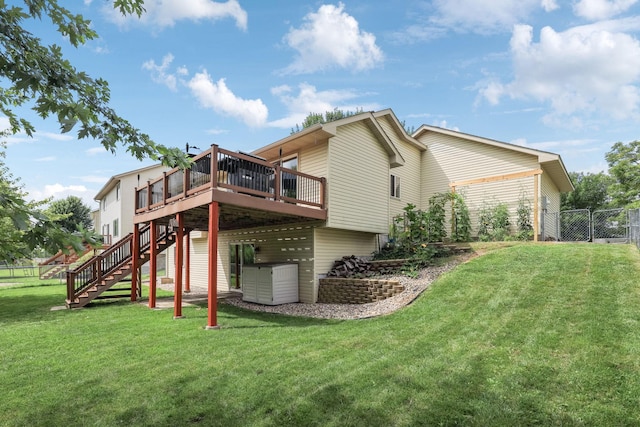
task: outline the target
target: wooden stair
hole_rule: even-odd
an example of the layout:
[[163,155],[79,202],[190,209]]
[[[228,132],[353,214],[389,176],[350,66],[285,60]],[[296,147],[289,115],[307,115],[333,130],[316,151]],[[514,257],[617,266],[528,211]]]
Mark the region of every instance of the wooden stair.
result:
[[79,254],[72,248],[69,248],[69,252],[65,254],[62,250],[47,260],[38,264],[39,268],[39,278],[42,280],[50,279],[56,276],[62,272],[68,270],[73,264],[93,250],[90,246],[86,246],[83,252]]
[[[91,258],[76,269],[69,271],[67,275],[67,295],[66,304],[67,308],[79,308],[85,306],[102,295],[124,279],[132,274],[133,256],[133,232],[102,253]],[[151,257],[150,229],[148,224],[140,230],[140,240],[138,244],[140,255],[138,267],[149,261]],[[169,227],[159,225],[158,237],[154,243],[158,253],[172,245],[175,241],[175,235]],[[114,297],[122,297],[121,294]]]

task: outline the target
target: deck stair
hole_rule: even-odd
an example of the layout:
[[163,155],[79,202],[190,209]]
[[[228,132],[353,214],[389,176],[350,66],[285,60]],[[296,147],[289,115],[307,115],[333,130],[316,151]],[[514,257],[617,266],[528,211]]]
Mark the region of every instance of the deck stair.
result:
[[[132,274],[134,233],[131,233],[124,238],[114,244],[106,250],[98,255],[94,256],[75,269],[71,270],[67,274],[67,295],[66,304],[67,308],[78,308],[83,307],[109,290],[116,284]],[[140,258],[138,262],[139,266],[149,261],[151,257],[150,225],[146,225],[140,229],[139,238]],[[154,243],[158,253],[172,245],[175,241],[175,234],[169,226],[158,226],[157,239]]]
[[61,273],[73,267],[73,265],[79,261],[92,251],[91,247],[87,245],[81,253],[77,253],[72,247],[66,254],[62,251],[60,251],[48,259],[38,264],[39,270],[39,278],[42,280],[50,279],[57,276]]

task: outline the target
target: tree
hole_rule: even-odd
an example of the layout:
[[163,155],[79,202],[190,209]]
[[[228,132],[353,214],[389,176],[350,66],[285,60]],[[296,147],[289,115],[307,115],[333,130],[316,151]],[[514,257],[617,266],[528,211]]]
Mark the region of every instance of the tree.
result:
[[611,187],[611,195],[616,206],[621,207],[628,207],[632,202],[640,203],[640,141],[636,140],[627,144],[619,142],[613,145],[611,150],[605,156],[609,166],[609,173],[618,181]]
[[99,244],[97,236],[83,229],[75,230],[69,230],[62,227],[55,218],[42,211],[43,202],[26,202],[26,195],[21,189],[19,181],[13,177],[3,162],[4,154],[3,148],[0,144],[0,261],[11,262],[21,258],[29,257],[32,251],[37,248],[41,248],[50,253],[54,253],[61,249],[73,248],[81,252],[84,242],[95,246]]
[[91,211],[90,207],[86,206],[80,198],[76,196],[68,196],[67,198],[51,202],[47,212],[61,227],[71,232],[83,230],[88,230],[92,229],[92,225]]
[[[157,144],[119,115],[109,106],[110,92],[107,82],[100,78],[94,79],[74,67],[64,58],[60,47],[54,44],[48,46],[25,29],[29,20],[47,19],[75,48],[98,36],[89,21],[59,5],[57,0],[24,0],[24,7],[6,4],[5,0],[0,0],[0,77],[3,83],[0,89],[0,113],[8,118],[10,128],[0,133],[0,137],[23,132],[32,137],[35,132],[34,126],[17,112],[28,106],[42,118],[55,117],[63,134],[76,129],[78,139],[92,138],[98,141],[108,150],[114,153],[118,143],[139,160],[146,157],[161,161],[165,164],[186,167],[190,164],[187,156],[179,148],[170,148]],[[69,232],[41,209],[44,202],[26,202],[27,196],[5,166],[4,161],[0,161],[0,260],[9,261],[26,256],[37,247],[53,252],[70,247],[80,251],[84,242],[98,246],[97,236],[84,230]],[[142,15],[144,0],[115,0],[113,6],[122,13]],[[0,160],[4,157],[4,145],[0,145]]]
[[610,207],[611,199],[609,194],[609,190],[615,183],[615,179],[609,175],[601,172],[596,174],[591,173],[571,172],[569,174],[575,188],[573,192],[561,194],[561,210],[588,209],[592,211]]
[[[26,20],[40,20],[46,16],[74,48],[99,36],[91,27],[91,22],[59,5],[57,0],[24,0],[25,7],[8,6],[4,0],[0,0],[0,77],[3,81],[3,86],[0,90],[0,112],[9,119],[10,127],[7,133],[14,134],[23,131],[31,137],[35,131],[34,125],[16,113],[16,109],[28,105],[42,118],[53,116],[58,121],[62,134],[77,129],[77,139],[92,138],[98,141],[108,150],[114,153],[119,142],[138,159],[148,158],[159,160],[168,165],[188,166],[188,158],[181,150],[157,144],[109,107],[110,93],[108,83],[102,79],[95,79],[73,67],[63,56],[60,46],[53,44],[45,47],[40,39],[25,30]],[[140,14],[144,11],[142,0],[115,0],[114,7],[124,14]]]
[[334,110],[325,112],[324,115],[321,113],[309,113],[301,125],[296,124],[296,128],[291,130],[291,134],[293,134],[316,124],[321,124],[338,120],[345,118],[350,117],[363,112],[362,108],[355,111],[346,111],[335,108]]

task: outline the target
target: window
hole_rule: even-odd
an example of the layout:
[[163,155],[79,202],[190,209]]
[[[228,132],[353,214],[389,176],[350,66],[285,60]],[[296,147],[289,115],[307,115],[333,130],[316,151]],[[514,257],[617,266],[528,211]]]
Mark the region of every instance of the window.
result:
[[114,219],[113,222],[113,236],[116,237],[119,235],[119,221],[118,219]]
[[396,198],[400,198],[400,177],[395,175],[391,175],[390,184],[390,193],[391,197]]
[[298,163],[298,159],[297,156],[295,157],[289,158],[283,161],[282,166],[283,167],[288,169],[297,170]]
[[102,211],[105,211],[106,209],[106,195],[101,201]]
[[116,201],[119,201],[120,199],[120,183],[118,183],[116,187]]
[[[286,197],[297,198],[297,176],[291,173],[285,172],[282,175],[281,190],[281,194]],[[297,156],[286,159],[282,163],[282,167],[292,170],[297,171],[298,167],[298,160]]]

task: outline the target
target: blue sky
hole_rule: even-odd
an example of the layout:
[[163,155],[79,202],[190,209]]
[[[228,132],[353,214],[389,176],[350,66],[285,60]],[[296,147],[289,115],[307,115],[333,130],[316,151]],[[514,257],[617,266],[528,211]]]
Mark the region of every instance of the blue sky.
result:
[[[214,143],[226,149],[249,151],[286,136],[310,112],[323,112],[337,108],[345,110],[391,108],[408,126],[433,125],[561,154],[568,171],[599,172],[608,169],[604,156],[614,142],[640,139],[640,7],[637,0],[464,0],[402,1],[346,0],[342,2],[287,0],[271,1],[147,0],[145,16],[124,18],[113,11],[106,0],[63,2],[65,6],[89,19],[100,37],[75,50],[44,21],[30,24],[30,29],[48,44],[59,44],[76,68],[109,81],[113,108],[162,145],[183,147],[187,144],[205,149]],[[25,110],[37,128],[34,139],[18,134],[8,139],[6,164],[33,198],[80,196],[94,209],[93,197],[112,175],[153,163],[135,160],[123,150],[109,154],[96,141],[75,139],[73,133],[61,135],[55,121],[41,121]]]

